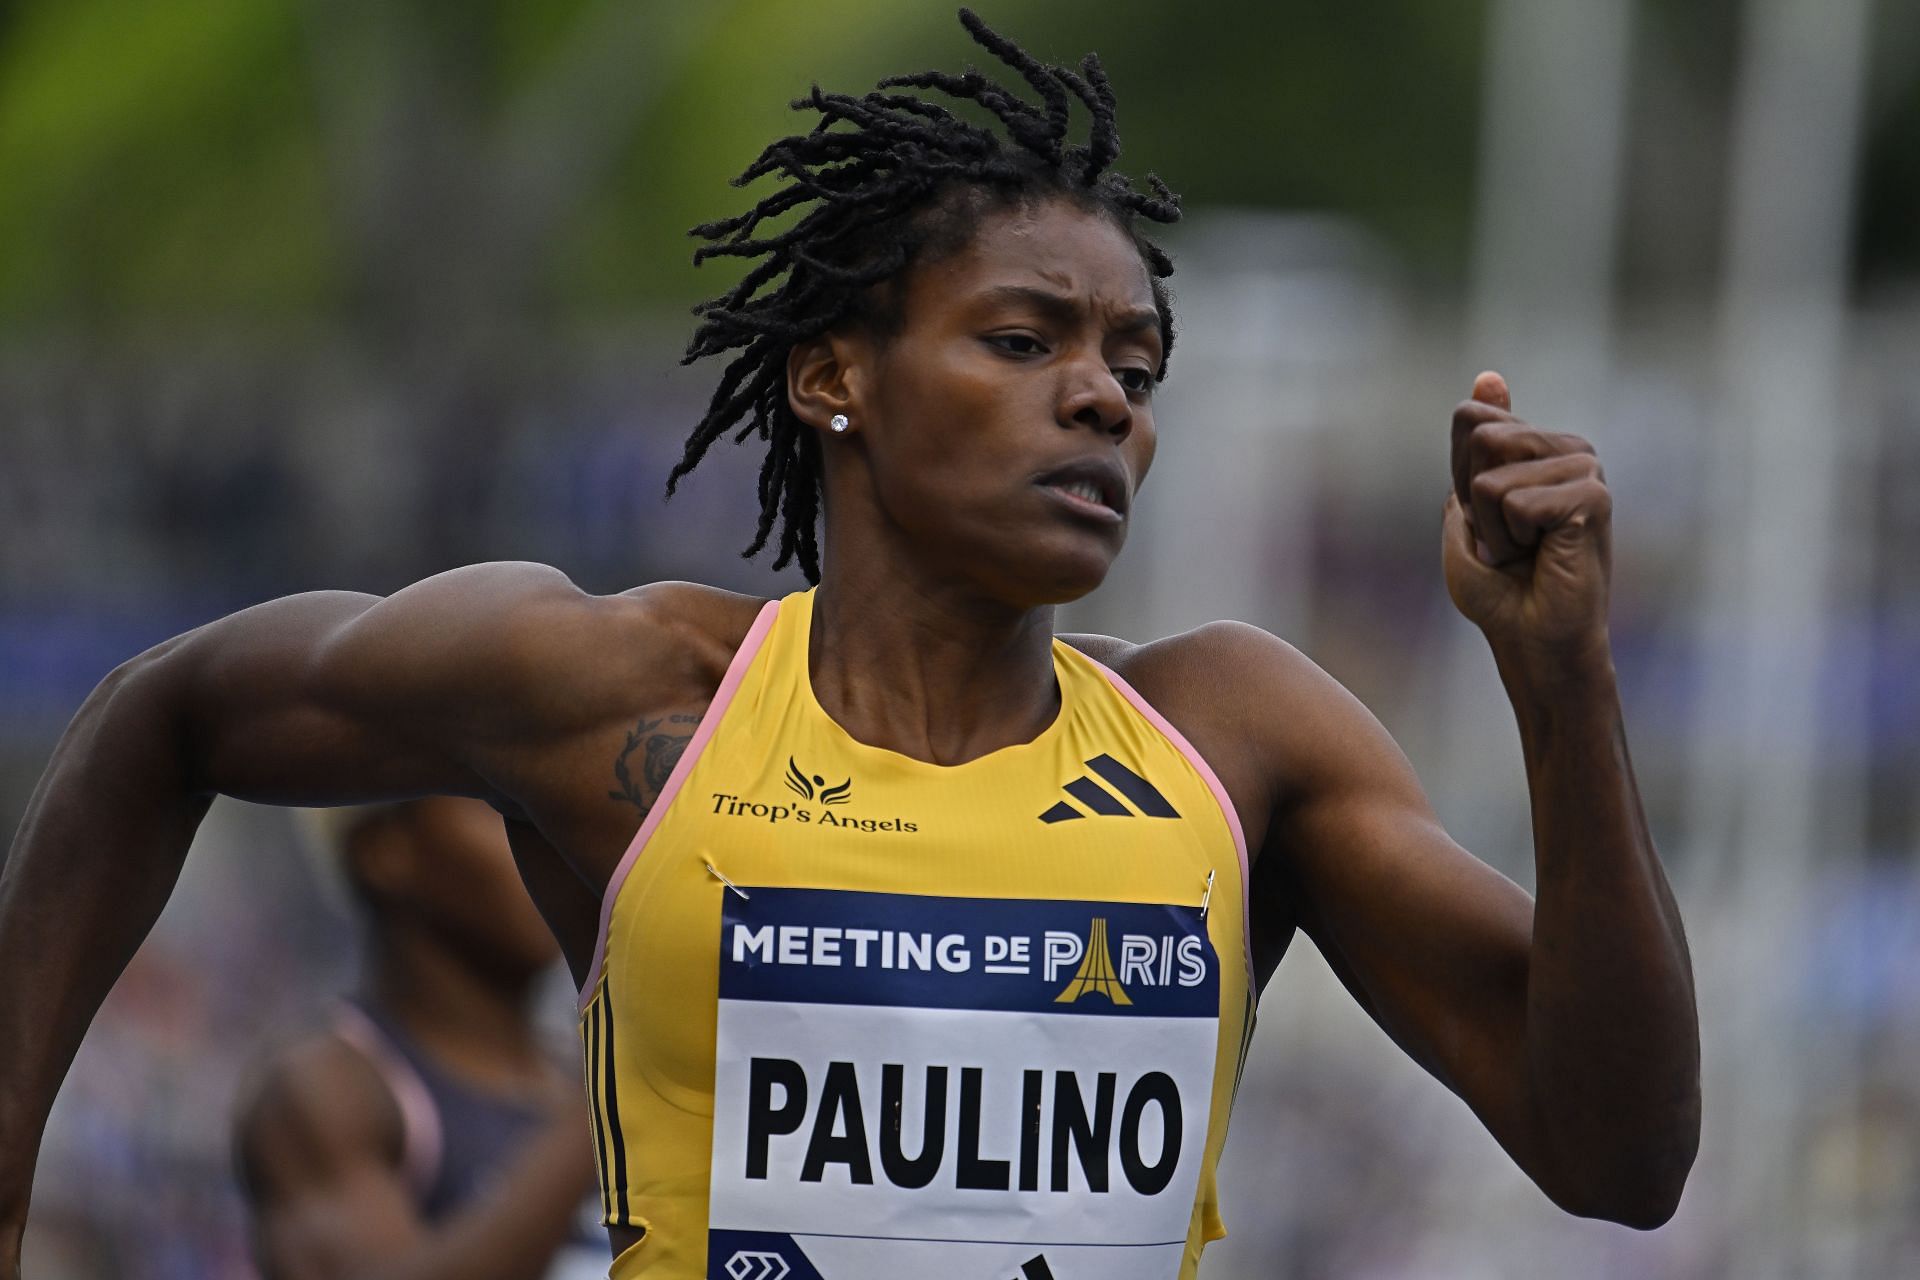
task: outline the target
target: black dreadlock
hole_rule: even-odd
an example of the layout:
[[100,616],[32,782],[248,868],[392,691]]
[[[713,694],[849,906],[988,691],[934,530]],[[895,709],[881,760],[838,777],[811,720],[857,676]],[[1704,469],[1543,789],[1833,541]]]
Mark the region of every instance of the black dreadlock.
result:
[[[1115,96],[1096,55],[1087,54],[1077,70],[1042,64],[963,7],[959,20],[977,43],[1019,74],[1041,99],[1036,105],[970,69],[959,75],[933,71],[887,78],[862,97],[823,93],[817,86],[791,106],[822,115],[812,131],[775,141],[734,183],[737,187],[775,173],[786,183],[742,214],[692,229],[707,242],[693,254],[696,265],[711,257],[762,258],[734,288],[694,308],[701,318],[682,363],[737,349],[668,481],[669,496],[718,438],[737,425],[736,444],[757,433],[769,446],[759,477],[760,517],[747,557],[760,553],[781,520],[775,570],[797,558],[810,583],[819,580],[817,525],[821,493],[819,441],[790,409],[785,368],[791,348],[851,319],[887,333],[900,319],[877,289],[924,255],[958,251],[982,212],[1056,194],[1103,212],[1134,237],[1150,275],[1167,350],[1171,348],[1174,322],[1162,280],[1173,272],[1169,257],[1135,228],[1136,216],[1164,224],[1179,219],[1179,198],[1153,174],[1146,192],[1108,168],[1119,155]],[[932,102],[888,89],[930,89],[983,108],[999,121],[1014,145]],[[1076,98],[1093,117],[1087,143],[1066,143],[1070,105]],[[759,224],[812,202],[813,206],[786,232],[755,239]]]

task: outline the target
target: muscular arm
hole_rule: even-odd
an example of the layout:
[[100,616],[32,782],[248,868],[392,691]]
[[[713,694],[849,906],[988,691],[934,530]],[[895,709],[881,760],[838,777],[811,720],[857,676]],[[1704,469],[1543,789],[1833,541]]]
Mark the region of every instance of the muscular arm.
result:
[[422,1222],[400,1166],[398,1111],[376,1074],[352,1048],[334,1041],[320,1041],[296,1051],[274,1066],[240,1115],[236,1143],[259,1262],[269,1280],[538,1280],[564,1242],[593,1177],[587,1118],[577,1099],[557,1109],[552,1121],[500,1167],[486,1194],[443,1223]]
[[1697,1148],[1700,1115],[1698,1033],[1690,961],[1678,912],[1644,820],[1628,756],[1606,629],[1610,496],[1586,442],[1539,430],[1512,417],[1503,380],[1486,374],[1454,416],[1454,481],[1444,525],[1445,574],[1456,605],[1486,634],[1517,720],[1532,808],[1538,901],[1460,849],[1442,830],[1398,748],[1365,709],[1298,653],[1251,627],[1208,628],[1198,669],[1244,671],[1246,684],[1212,715],[1258,761],[1238,792],[1258,798],[1266,836],[1255,875],[1256,937],[1282,940],[1296,923],[1314,939],[1344,983],[1398,1043],[1468,1102],[1519,1164],[1558,1204],[1577,1213],[1649,1228],[1672,1216]]
[[1546,699],[1538,689],[1514,690],[1534,815],[1537,900],[1456,845],[1442,829],[1402,753],[1370,714],[1311,663],[1270,637],[1247,630],[1233,642],[1274,692],[1264,707],[1288,729],[1291,786],[1276,804],[1255,878],[1265,909],[1290,912],[1363,1006],[1405,1050],[1469,1104],[1515,1161],[1564,1209],[1646,1227],[1670,1217],[1691,1162],[1698,1131],[1698,1053],[1690,969],[1679,918],[1642,820],[1609,673],[1584,673]]
[[[582,640],[604,616],[559,573],[535,566],[493,564],[440,575],[385,599],[344,593],[300,595],[256,607],[168,642],[115,670],[87,700],[61,742],[29,805],[0,882],[0,1043],[10,1047],[0,1058],[0,1276],[17,1275],[17,1252],[38,1144],[53,1096],[98,1005],[163,907],[211,795],[222,793],[265,801],[327,804],[433,792],[481,796],[510,807],[537,748],[612,714],[602,688],[573,677],[594,647]],[[645,644],[609,646],[633,654]]]

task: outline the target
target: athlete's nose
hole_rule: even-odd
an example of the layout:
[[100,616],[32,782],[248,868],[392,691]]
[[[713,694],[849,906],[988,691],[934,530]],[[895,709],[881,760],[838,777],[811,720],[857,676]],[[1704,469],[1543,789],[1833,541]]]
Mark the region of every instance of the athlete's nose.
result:
[[1076,365],[1071,374],[1071,380],[1060,414],[1062,425],[1072,424],[1089,428],[1112,437],[1116,443],[1125,440],[1131,431],[1133,423],[1132,406],[1124,388],[1104,362],[1087,361]]

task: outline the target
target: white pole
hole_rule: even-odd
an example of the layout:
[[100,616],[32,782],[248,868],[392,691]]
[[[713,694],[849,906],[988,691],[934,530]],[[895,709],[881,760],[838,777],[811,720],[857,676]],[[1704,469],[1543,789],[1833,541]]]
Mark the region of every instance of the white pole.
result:
[[[1498,368],[1511,378],[1517,413],[1550,428],[1600,436],[1612,363],[1613,277],[1621,205],[1623,137],[1630,71],[1631,5],[1627,0],[1497,0],[1491,12],[1484,85],[1469,319],[1457,398],[1464,398],[1475,370]],[[1479,632],[1462,623],[1441,670],[1452,746],[1434,773],[1436,803],[1451,832],[1513,875],[1531,878],[1527,800],[1509,707]]]
[[1754,1280],[1806,1273],[1791,1233],[1807,1051],[1791,1042],[1791,1016],[1808,958],[1804,911],[1816,860],[1852,857],[1861,839],[1855,804],[1836,804],[1814,734],[1824,715],[1820,679],[1831,653],[1837,535],[1851,514],[1840,505],[1845,444],[1853,427],[1843,379],[1846,259],[1866,63],[1870,0],[1749,0],[1735,115],[1726,239],[1728,247],[1719,322],[1721,383],[1706,490],[1700,651],[1705,683],[1691,761],[1688,826],[1695,900],[1728,900],[1733,909],[1699,919],[1702,952],[1716,961],[1702,976],[1702,1003],[1726,1012],[1731,1039],[1709,1049],[1707,1145],[1728,1198],[1736,1256],[1728,1272]]

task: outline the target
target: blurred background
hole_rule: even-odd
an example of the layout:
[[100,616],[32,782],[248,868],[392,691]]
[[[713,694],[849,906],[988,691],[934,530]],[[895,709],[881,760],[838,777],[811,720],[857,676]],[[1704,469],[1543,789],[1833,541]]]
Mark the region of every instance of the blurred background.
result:
[[[1162,452],[1120,571],[1062,624],[1145,639],[1230,615],[1285,635],[1356,691],[1404,745],[1456,836],[1523,884],[1533,879],[1518,739],[1482,640],[1447,604],[1437,564],[1449,411],[1481,367],[1505,371],[1522,414],[1595,440],[1616,494],[1615,644],[1639,776],[1689,924],[1701,991],[1708,1112],[1700,1161],[1676,1219],[1650,1235],[1565,1218],[1522,1178],[1461,1104],[1397,1052],[1302,944],[1269,987],[1225,1162],[1229,1239],[1208,1252],[1209,1280],[1920,1276],[1920,235],[1920,6],[1888,0],[1332,0],[1275,5],[979,0],[983,16],[1056,61],[1099,50],[1122,97],[1123,169],[1159,172],[1186,196],[1187,221],[1169,233],[1183,333],[1159,410]],[[751,531],[753,454],[717,455],[665,506],[661,489],[714,373],[676,367],[692,304],[729,280],[689,266],[685,229],[753,198],[725,186],[767,140],[811,124],[785,108],[811,82],[857,92],[884,74],[974,59],[948,5],[892,0],[468,0],[17,0],[0,6],[0,816],[10,831],[67,718],[110,667],[164,637],[269,596],[324,586],[385,592],[445,567],[496,557],[547,560],[599,592],[672,576],[772,594],[798,585],[737,558]],[[302,1028],[350,975],[351,927],[318,896],[278,811],[223,804],[210,819],[177,896],[83,1047],[48,1135],[27,1248],[34,1280],[250,1276],[225,1138],[234,1087],[262,1046]]]

